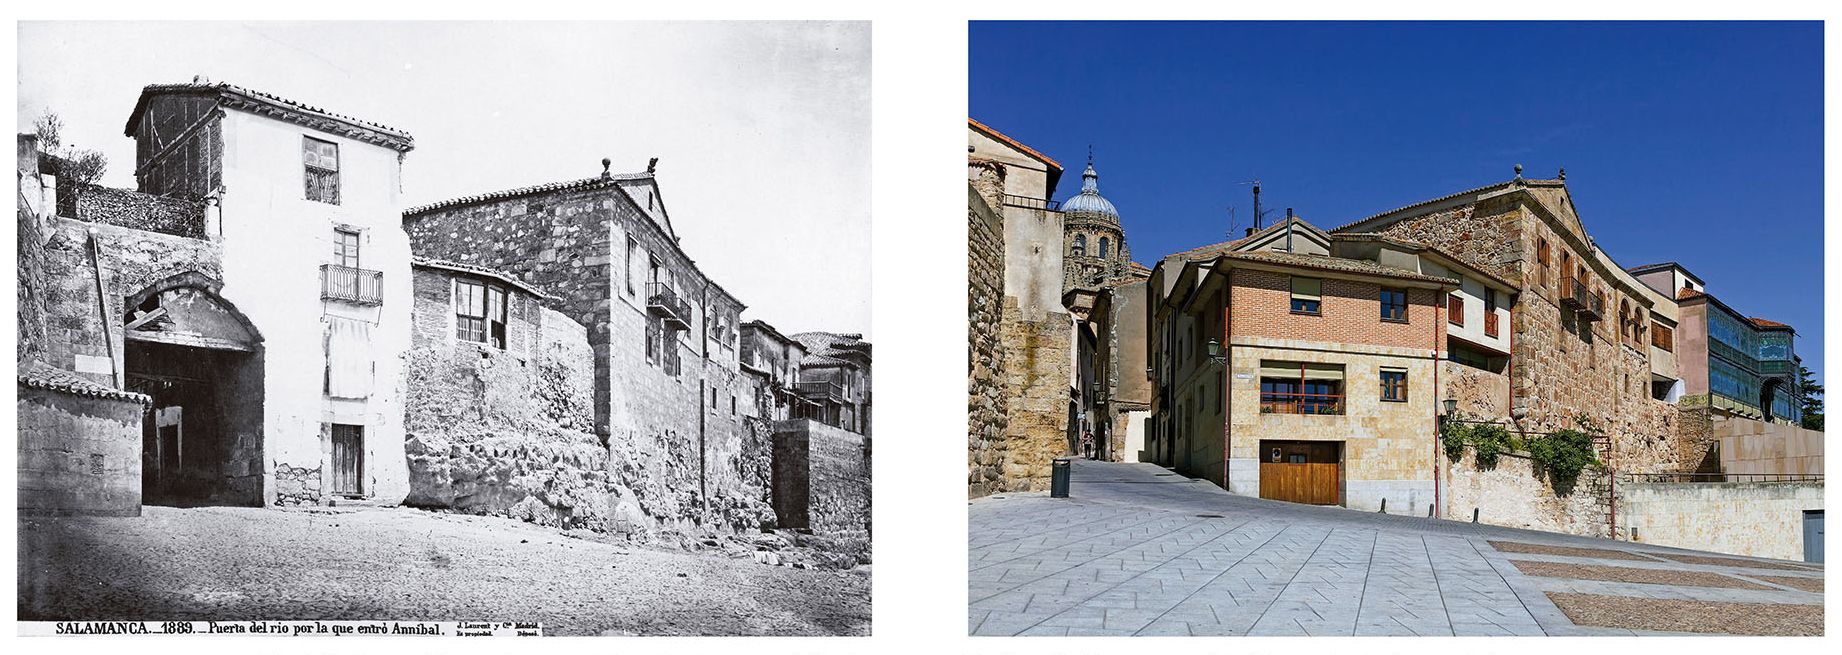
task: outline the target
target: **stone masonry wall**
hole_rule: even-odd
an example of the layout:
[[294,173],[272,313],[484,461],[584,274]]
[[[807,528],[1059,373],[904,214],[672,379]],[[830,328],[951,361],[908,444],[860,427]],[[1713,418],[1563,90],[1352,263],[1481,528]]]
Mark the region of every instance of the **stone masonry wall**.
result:
[[1074,453],[1066,434],[1070,399],[1069,382],[1072,368],[1073,326],[1066,313],[1047,313],[1045,321],[1027,321],[1020,318],[1015,297],[1005,296],[1000,346],[1006,351],[1003,384],[1008,403],[1002,479],[1004,488],[992,491],[1039,491],[1048,489],[1052,459]]
[[535,297],[513,288],[508,292],[508,349],[457,340],[452,325],[452,281],[456,273],[418,268],[414,281],[414,338],[407,358],[406,449],[411,485],[405,504],[511,517],[545,525],[611,530],[636,527],[644,522],[643,515],[618,515],[606,474],[607,454],[591,430],[592,362],[585,329],[558,312],[541,307]]
[[970,185],[968,197],[968,422],[968,495],[975,498],[1002,490],[1005,461],[1004,444],[1008,426],[1006,393],[1003,375],[1006,352],[999,341],[1004,278],[1004,253],[1002,219],[994,208],[1002,189],[1001,168],[993,167]]
[[861,435],[810,420],[798,419],[773,423],[773,503],[781,528],[807,528],[818,533],[857,537],[866,537],[870,529],[870,465],[868,440]]
[[1612,510],[1610,493],[1611,477],[1600,467],[1586,467],[1567,494],[1557,494],[1544,476],[1537,472],[1531,460],[1521,453],[1502,453],[1494,469],[1479,471],[1476,465],[1474,452],[1468,448],[1463,458],[1455,462],[1439,454],[1442,477],[1441,501],[1446,520],[1471,521],[1475,509],[1479,523],[1599,537],[1608,537]]
[[[180,273],[192,271],[221,280],[221,251],[213,242],[59,218],[54,233],[45,244],[43,294],[46,311],[46,339],[44,357],[47,364],[75,372],[97,383],[114,386],[114,363],[110,361],[111,350],[119,357],[123,349],[122,324],[125,298],[158,281]],[[88,244],[92,228],[97,239],[105,296],[98,305],[95,274]]]
[[1804,560],[1804,512],[1824,509],[1824,484],[1819,481],[1796,482],[1675,483],[1620,483],[1618,487],[1621,538],[1645,543],[1746,556],[1797,561]]
[[134,401],[86,396],[20,385],[18,389],[17,414],[18,458],[18,508],[21,513],[50,513],[119,516],[139,516],[142,489],[141,434],[142,404]]
[[76,218],[80,220],[198,239],[205,238],[206,206],[204,202],[152,195],[129,190],[90,185],[76,187]]

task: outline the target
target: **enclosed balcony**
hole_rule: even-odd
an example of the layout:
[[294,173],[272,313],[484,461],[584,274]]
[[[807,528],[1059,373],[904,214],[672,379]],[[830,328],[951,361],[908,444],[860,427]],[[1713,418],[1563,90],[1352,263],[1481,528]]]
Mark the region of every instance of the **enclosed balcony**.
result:
[[822,400],[827,400],[840,403],[846,401],[843,387],[839,384],[827,381],[803,381],[797,383],[797,390],[800,395],[809,399]]
[[381,271],[370,270],[331,264],[321,265],[322,287],[322,299],[348,302],[361,305],[382,305],[381,284]]
[[663,318],[665,322],[679,329],[689,329],[690,311],[688,303],[677,295],[672,288],[662,283],[655,282],[647,284],[647,297],[648,311]]

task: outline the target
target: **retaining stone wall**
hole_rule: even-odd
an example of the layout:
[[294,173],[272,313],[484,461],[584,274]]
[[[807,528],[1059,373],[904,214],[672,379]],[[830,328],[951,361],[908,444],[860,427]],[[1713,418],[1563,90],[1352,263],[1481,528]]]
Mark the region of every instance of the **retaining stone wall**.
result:
[[72,394],[52,390],[24,387],[18,386],[17,414],[18,462],[18,508],[20,512],[117,516],[139,516],[142,488],[142,405],[138,402]]
[[1006,393],[1003,375],[1006,353],[1000,341],[1000,324],[1004,290],[1004,252],[1002,219],[994,208],[1002,189],[1001,168],[993,167],[969,187],[968,228],[968,390],[969,497],[979,497],[1002,490],[1005,459],[1004,445],[1008,424]]

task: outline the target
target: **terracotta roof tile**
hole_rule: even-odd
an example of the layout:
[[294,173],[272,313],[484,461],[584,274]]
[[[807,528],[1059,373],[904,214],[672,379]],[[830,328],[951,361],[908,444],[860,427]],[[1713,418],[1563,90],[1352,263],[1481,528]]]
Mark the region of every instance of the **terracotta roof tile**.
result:
[[974,119],[968,117],[969,125],[983,132],[1004,143],[1044,162],[1058,171],[1063,170],[1062,165],[1046,155],[1041,153]]
[[194,82],[175,84],[155,84],[145,86],[129,118],[124,131],[126,136],[133,137],[150,99],[160,95],[184,93],[216,93],[220,104],[262,112],[276,110],[287,112],[279,118],[321,129],[327,126],[315,124],[329,119],[366,133],[346,135],[404,151],[413,150],[413,137],[403,130],[341,114],[279,96],[223,82]]
[[586,189],[615,186],[617,182],[653,178],[653,173],[632,173],[630,174],[613,174],[606,178],[599,176],[582,179],[549,183],[479,194],[444,200],[407,209],[402,213],[405,217],[457,206],[501,200],[556,191]]
[[1707,296],[1704,293],[1687,287],[1677,290],[1676,299],[1679,300],[1685,300]]
[[1750,319],[1756,326],[1764,328],[1791,328],[1791,326],[1786,324],[1757,317],[1750,317]]
[[1387,266],[1367,260],[1318,255],[1267,251],[1254,252],[1238,252],[1226,253],[1220,256],[1229,259],[1259,262],[1339,272],[1458,285],[1458,280],[1421,274]]
[[140,403],[144,405],[151,405],[152,399],[147,395],[117,389],[85,379],[71,372],[51,366],[39,361],[33,361],[23,370],[18,373],[18,383],[26,387],[59,391],[70,394]]

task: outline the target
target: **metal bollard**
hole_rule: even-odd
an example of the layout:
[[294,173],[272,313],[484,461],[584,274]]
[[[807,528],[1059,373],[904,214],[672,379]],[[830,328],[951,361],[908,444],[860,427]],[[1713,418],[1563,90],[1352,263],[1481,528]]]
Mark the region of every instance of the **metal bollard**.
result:
[[1475,507],[1474,506],[1474,510],[1472,522],[1474,523],[1478,523],[1479,517],[1479,508]]
[[1061,457],[1054,459],[1052,463],[1051,498],[1069,498],[1072,457]]
[[1387,500],[1385,497],[1381,499],[1380,508],[1378,513],[1386,513],[1386,506]]

